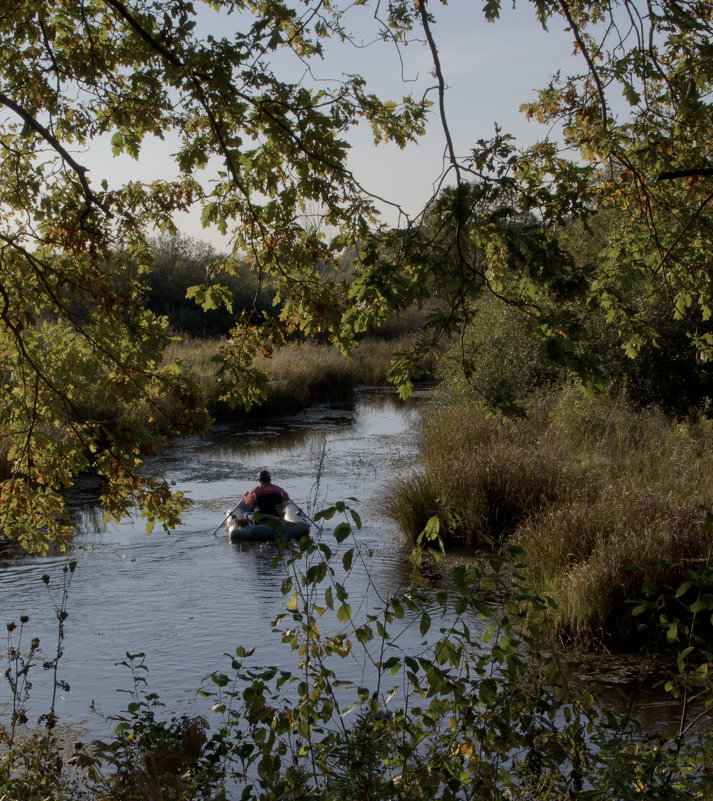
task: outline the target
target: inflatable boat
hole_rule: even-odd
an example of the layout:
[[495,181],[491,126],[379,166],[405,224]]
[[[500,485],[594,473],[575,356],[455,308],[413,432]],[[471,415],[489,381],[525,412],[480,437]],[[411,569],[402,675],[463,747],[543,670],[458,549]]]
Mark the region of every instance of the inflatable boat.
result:
[[261,520],[259,514],[257,521],[253,517],[253,508],[249,505],[242,502],[234,509],[226,513],[226,535],[232,541],[276,541],[280,535],[284,536],[289,539],[299,538],[308,534],[310,529],[310,524],[304,517],[300,509],[293,502],[289,501],[284,505],[282,518],[264,516]]

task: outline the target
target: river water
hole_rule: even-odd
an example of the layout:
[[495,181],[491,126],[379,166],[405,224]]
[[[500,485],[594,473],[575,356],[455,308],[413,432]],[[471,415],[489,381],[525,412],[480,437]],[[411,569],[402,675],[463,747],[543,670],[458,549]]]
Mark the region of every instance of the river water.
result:
[[[315,406],[296,416],[261,424],[218,426],[207,438],[176,442],[146,468],[164,475],[194,501],[181,526],[169,535],[158,528],[148,537],[141,517],[104,525],[91,488],[76,493],[71,504],[78,531],[67,557],[0,559],[0,608],[7,623],[28,615],[23,634],[24,648],[32,637],[40,637],[44,660],[56,656],[57,626],[54,604],[60,602],[64,568],[70,559],[77,561],[69,592],[59,678],[71,686],[59,693],[55,712],[72,737],[106,736],[112,727],[107,718],[125,709],[131,681],[128,669],[119,665],[129,653],[145,653],[149,691],[158,693],[169,714],[205,712],[207,702],[195,694],[211,672],[229,670],[229,658],[237,646],[256,647],[255,662],[295,667],[296,660],[269,625],[277,613],[284,612],[287,598],[282,594],[285,566],[272,567],[278,549],[273,544],[229,543],[219,527],[224,515],[255,482],[258,471],[266,466],[295,501],[309,513],[347,498],[361,516],[361,528],[355,532],[356,544],[372,554],[362,561],[355,558],[348,585],[354,619],[361,623],[386,598],[407,586],[410,574],[409,546],[395,524],[384,514],[381,503],[393,479],[407,474],[415,464],[417,422],[426,397],[417,395],[406,405],[387,393],[364,393],[352,404]],[[614,694],[612,703],[625,703],[638,667],[609,660],[583,678],[604,680]],[[30,722],[49,710],[52,674],[38,665],[32,671]],[[648,696],[640,712],[655,726],[677,714],[666,698]],[[349,659],[341,667],[343,678],[368,684],[368,660]],[[416,624],[399,636],[399,645],[412,654],[425,646]],[[0,678],[0,720],[7,711],[11,694],[4,676]],[[342,518],[334,517],[320,534],[333,544],[331,530]],[[436,586],[447,571],[447,563],[431,576]],[[43,582],[42,575],[50,576],[49,588]]]
[[[394,523],[384,515],[380,502],[391,480],[412,468],[416,451],[414,434],[424,398],[417,396],[404,405],[391,394],[363,394],[352,404],[312,407],[301,414],[269,423],[219,426],[207,438],[176,442],[146,468],[163,474],[194,501],[181,526],[169,535],[159,528],[147,537],[141,517],[104,525],[92,493],[77,493],[71,504],[78,531],[67,557],[13,558],[0,561],[1,609],[7,623],[29,615],[23,638],[40,637],[45,660],[55,656],[57,623],[53,603],[59,603],[65,566],[70,558],[78,563],[71,581],[59,678],[70,684],[70,692],[61,691],[56,709],[61,722],[80,732],[106,733],[105,717],[125,709],[130,678],[126,667],[117,666],[129,653],[145,652],[150,692],[157,692],[171,713],[194,710],[196,691],[209,673],[227,668],[226,656],[239,645],[258,648],[255,658],[260,664],[281,664],[290,653],[270,631],[270,621],[286,607],[281,588],[286,570],[272,567],[276,545],[228,542],[216,527],[244,492],[255,485],[257,472],[265,466],[301,507],[310,512],[350,497],[363,525],[354,538],[373,555],[363,562],[355,560],[350,579],[350,600],[355,616],[363,617],[379,600],[403,587],[409,576],[408,547]],[[30,719],[48,711],[52,683],[51,673],[34,667]],[[0,684],[0,704],[8,704],[9,686]],[[352,663],[349,679],[359,680],[360,664]],[[341,519],[336,517],[325,525],[325,538]],[[41,581],[44,574],[51,576],[48,587]]]

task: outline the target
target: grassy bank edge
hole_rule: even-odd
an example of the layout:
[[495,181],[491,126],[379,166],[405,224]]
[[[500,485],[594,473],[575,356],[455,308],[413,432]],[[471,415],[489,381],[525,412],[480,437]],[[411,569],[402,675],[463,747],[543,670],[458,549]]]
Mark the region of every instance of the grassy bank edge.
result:
[[[250,410],[228,404],[220,399],[223,388],[215,373],[216,365],[214,359],[223,344],[220,340],[205,340],[182,337],[170,345],[165,354],[166,363],[178,362],[195,378],[214,420],[218,422],[238,421],[242,419],[293,413],[315,403],[333,402],[350,399],[359,386],[391,386],[388,377],[395,352],[408,349],[414,335],[405,334],[393,339],[370,338],[362,340],[354,349],[350,356],[343,355],[330,345],[313,342],[291,343],[260,359],[253,369],[265,373],[264,398]],[[424,364],[425,375],[430,375],[431,365]]]
[[[547,592],[555,604],[555,622],[561,637],[583,646],[637,648],[661,633],[655,621],[674,616],[681,597],[679,590],[689,573],[702,567],[713,545],[713,535],[705,517],[713,492],[713,468],[708,457],[713,443],[713,420],[674,421],[654,409],[638,410],[614,398],[588,398],[576,389],[571,388],[531,400],[527,419],[503,420],[488,414],[479,404],[463,402],[433,410],[421,425],[419,466],[397,483],[388,513],[415,542],[432,516],[437,516],[446,545],[470,548],[518,545],[532,585]],[[632,617],[632,601],[648,598],[653,604],[649,614]]]

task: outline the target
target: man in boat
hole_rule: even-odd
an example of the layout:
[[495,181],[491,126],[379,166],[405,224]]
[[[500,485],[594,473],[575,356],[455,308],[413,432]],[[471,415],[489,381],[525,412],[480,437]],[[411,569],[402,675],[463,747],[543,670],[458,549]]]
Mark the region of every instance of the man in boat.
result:
[[271,482],[271,475],[268,470],[264,469],[259,472],[258,477],[259,484],[254,488],[245,494],[243,498],[244,503],[253,507],[255,513],[262,515],[269,515],[279,517],[283,516],[280,507],[289,500],[289,496],[285,490]]

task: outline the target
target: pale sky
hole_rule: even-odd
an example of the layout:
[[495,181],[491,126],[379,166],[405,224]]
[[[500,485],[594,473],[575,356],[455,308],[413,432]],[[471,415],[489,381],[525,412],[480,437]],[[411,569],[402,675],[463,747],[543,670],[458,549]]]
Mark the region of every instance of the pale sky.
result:
[[[543,31],[530,4],[523,4],[515,11],[506,0],[499,21],[486,23],[477,0],[452,0],[449,6],[430,3],[437,20],[433,28],[447,85],[446,108],[457,154],[465,155],[478,139],[492,137],[496,121],[504,132],[515,134],[518,144],[527,145],[548,133],[542,126],[526,121],[518,106],[532,98],[536,89],[546,86],[549,76],[560,68],[564,73],[582,69],[582,65],[573,60],[571,35],[562,29]],[[416,214],[431,195],[442,170],[445,141],[435,106],[428,132],[418,143],[403,150],[392,144],[374,146],[370,130],[358,130],[349,138],[354,147],[348,164],[367,190],[398,203],[410,214]],[[435,86],[430,55],[424,43],[414,42],[401,49],[403,69],[393,45],[382,44],[359,50],[340,43],[328,44],[324,60],[313,65],[313,73],[319,78],[338,78],[343,73],[359,73],[369,81],[369,89],[382,97],[399,98],[411,92],[419,97],[427,86]],[[81,159],[95,182],[106,176],[111,181],[173,177],[174,169],[170,158],[171,142],[146,142],[140,162],[112,159],[109,146],[95,147]],[[181,217],[178,223],[182,233],[211,243],[222,250],[225,242],[217,231],[202,228],[198,213]],[[230,17],[220,21],[218,34],[227,35],[238,21]],[[369,31],[369,20],[363,8],[354,12],[363,16],[363,24],[357,20],[358,30]],[[396,214],[388,212],[387,221],[396,225]],[[214,22],[205,17],[206,28],[213,28]]]

